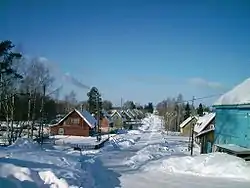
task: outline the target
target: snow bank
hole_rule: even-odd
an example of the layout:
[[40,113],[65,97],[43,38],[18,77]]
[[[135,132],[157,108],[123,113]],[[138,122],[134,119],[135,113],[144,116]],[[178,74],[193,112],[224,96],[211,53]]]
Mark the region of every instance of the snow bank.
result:
[[33,141],[32,139],[24,138],[19,138],[11,145],[7,147],[10,149],[22,149],[20,150],[27,149],[37,149],[39,147],[38,143]]
[[129,135],[138,135],[142,134],[141,131],[137,130],[130,130],[126,133]]
[[0,183],[1,187],[16,187],[20,188],[25,187],[23,188],[29,187],[36,188],[40,187],[63,188],[68,188],[69,186],[65,180],[63,179],[58,179],[53,172],[49,171],[43,171],[39,172],[27,167],[22,167],[7,163],[4,163],[0,162]]
[[110,138],[110,142],[115,149],[124,149],[130,147],[130,146],[135,144],[135,141],[132,139],[128,139],[116,136],[117,137],[112,137]]
[[234,156],[223,153],[210,153],[212,154],[207,154],[193,157],[189,156],[177,158],[177,157],[168,159],[163,161],[162,163],[162,167],[165,171],[179,173],[186,173],[200,176],[223,177],[250,180],[250,166],[247,162],[240,158],[238,158]]
[[163,144],[156,144],[154,145],[149,145],[140,150],[133,156],[128,160],[127,159],[124,163],[132,168],[137,168],[149,161],[161,158],[162,156],[171,155],[171,150],[166,146],[161,145]]
[[83,184],[85,188],[86,187],[92,187],[88,184],[91,180],[89,176],[88,177],[88,172],[83,170],[82,167],[85,164],[79,159],[82,158],[79,153],[72,153],[65,151],[61,150],[51,149],[43,149],[37,144],[30,140],[26,139],[18,139],[13,145],[8,147],[3,150],[0,150],[0,187],[12,187],[27,188],[25,187],[36,188],[40,187],[49,188],[47,187],[56,188],[65,188],[82,187]]

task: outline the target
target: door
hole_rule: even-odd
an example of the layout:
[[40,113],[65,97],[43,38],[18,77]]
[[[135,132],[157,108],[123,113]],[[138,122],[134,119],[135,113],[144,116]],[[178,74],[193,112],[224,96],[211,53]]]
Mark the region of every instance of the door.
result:
[[212,143],[208,141],[206,144],[207,145],[206,148],[207,149],[206,153],[211,153],[212,151]]

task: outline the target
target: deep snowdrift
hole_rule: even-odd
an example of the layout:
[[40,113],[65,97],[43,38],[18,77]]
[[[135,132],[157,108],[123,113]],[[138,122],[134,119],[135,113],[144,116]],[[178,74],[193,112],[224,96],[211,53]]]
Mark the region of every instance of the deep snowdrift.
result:
[[201,155],[193,157],[189,156],[183,157],[176,157],[167,159],[163,161],[161,169],[168,172],[175,173],[184,173],[191,174],[199,176],[222,177],[250,180],[250,164],[242,159],[234,156],[223,153],[213,153],[209,154]]
[[89,184],[88,173],[82,169],[82,163],[83,162],[79,161],[80,157],[79,153],[69,154],[65,151],[54,150],[50,149],[44,150],[37,144],[27,139],[18,139],[13,145],[6,148],[0,150],[0,187],[16,187],[20,188],[24,187],[35,188],[46,187],[56,188],[81,187],[83,184],[92,187]]
[[135,141],[132,139],[127,139],[117,136],[115,137],[111,137],[109,142],[110,142],[114,149],[124,149],[130,147],[130,146],[135,144]]

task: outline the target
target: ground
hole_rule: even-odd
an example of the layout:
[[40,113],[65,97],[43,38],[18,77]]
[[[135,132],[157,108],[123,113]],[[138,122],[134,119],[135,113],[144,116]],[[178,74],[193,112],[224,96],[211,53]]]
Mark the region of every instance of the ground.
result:
[[194,148],[194,156],[190,157],[190,153],[187,149],[188,143],[188,138],[179,136],[174,133],[167,133],[162,131],[162,124],[161,119],[157,116],[153,115],[144,119],[144,124],[138,131],[123,131],[119,134],[111,138],[102,149],[96,150],[91,150],[79,152],[63,146],[55,146],[51,144],[46,144],[42,147],[34,143],[27,139],[19,139],[14,145],[0,150],[0,187],[6,187],[45,188],[49,187],[56,188],[76,187],[93,188],[112,188],[119,187],[130,188],[137,187],[149,188],[154,187],[189,188],[215,188],[219,187],[232,188],[238,187],[242,188],[249,187],[250,179],[250,167],[248,163],[241,159],[222,153],[216,153],[204,155],[199,155],[198,148]]

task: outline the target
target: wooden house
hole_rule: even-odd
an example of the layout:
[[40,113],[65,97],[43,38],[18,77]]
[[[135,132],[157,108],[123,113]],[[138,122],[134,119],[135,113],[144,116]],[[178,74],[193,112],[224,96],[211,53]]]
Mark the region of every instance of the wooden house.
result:
[[199,117],[194,127],[194,136],[196,143],[200,145],[201,149],[201,153],[208,153],[212,152],[212,146],[214,142],[214,133],[215,117],[215,113],[208,113],[201,117]]
[[216,118],[215,121],[216,125],[215,130],[215,136],[214,149],[217,150],[224,151],[238,155],[250,155],[250,77],[243,82],[234,88],[230,91],[223,95],[215,102],[214,106],[216,114]]
[[126,110],[126,112],[130,117],[131,120],[136,120],[137,118],[137,114],[132,110],[134,109],[130,109]]
[[111,120],[112,118],[113,123],[113,127],[120,128],[121,128],[126,120],[122,113],[120,111],[116,110],[114,110],[112,114],[110,116]]
[[75,109],[70,112],[64,117],[56,124],[51,126],[50,129],[50,134],[55,135],[63,135],[82,136],[90,136],[95,132],[95,128],[97,123],[96,119],[87,111],[85,110],[79,111]]
[[129,114],[127,110],[123,110],[119,112],[121,113],[121,115],[126,119],[126,123],[128,121],[132,121],[134,118],[130,113]]
[[110,131],[110,128],[114,127],[113,126],[113,121],[110,115],[104,110],[102,110],[102,117],[100,122],[101,132],[106,133]]
[[143,112],[141,110],[137,109],[134,109],[132,110],[135,115],[136,115],[136,119],[141,119],[145,117]]
[[192,125],[193,127],[196,123],[198,118],[195,116],[191,116],[193,117],[189,117],[182,122],[179,126],[180,126],[180,131],[182,136],[190,136],[192,131]]

